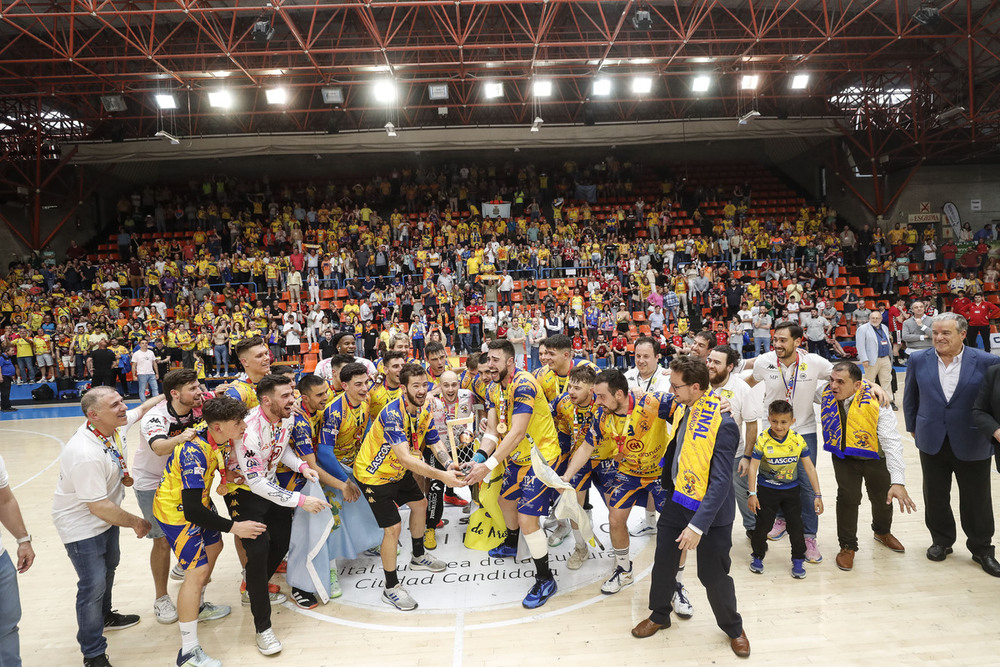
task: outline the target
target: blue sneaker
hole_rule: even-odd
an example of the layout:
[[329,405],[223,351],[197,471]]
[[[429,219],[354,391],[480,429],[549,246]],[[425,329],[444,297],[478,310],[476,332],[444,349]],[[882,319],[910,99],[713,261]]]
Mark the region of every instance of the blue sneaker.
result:
[[540,607],[546,603],[548,599],[556,593],[557,589],[555,578],[545,579],[536,579],[535,583],[529,591],[522,603],[523,607],[529,609],[534,609]]
[[801,579],[806,577],[806,571],[804,567],[805,559],[792,559],[792,576],[797,579]]
[[508,546],[506,544],[502,544],[488,551],[488,555],[492,558],[501,558],[516,557],[517,552],[517,548]]
[[753,556],[749,567],[750,571],[758,574],[762,574],[764,570],[764,567],[762,559],[754,557]]

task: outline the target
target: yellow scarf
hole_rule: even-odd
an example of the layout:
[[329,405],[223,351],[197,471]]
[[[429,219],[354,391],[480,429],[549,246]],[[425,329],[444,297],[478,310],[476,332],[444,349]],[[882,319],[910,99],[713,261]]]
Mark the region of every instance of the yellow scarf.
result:
[[829,385],[823,392],[821,402],[821,420],[823,432],[824,448],[840,459],[849,456],[876,459],[880,458],[877,431],[880,408],[879,401],[872,395],[872,384],[863,381],[861,387],[856,393],[847,410],[846,427],[840,415],[838,403]]
[[[706,392],[688,411],[688,418],[678,464],[678,473],[673,496],[674,501],[691,510],[697,510],[704,497],[708,485],[710,466],[716,442],[716,437],[722,420],[721,397],[714,391]],[[686,410],[680,409],[675,412],[672,433],[675,433]]]

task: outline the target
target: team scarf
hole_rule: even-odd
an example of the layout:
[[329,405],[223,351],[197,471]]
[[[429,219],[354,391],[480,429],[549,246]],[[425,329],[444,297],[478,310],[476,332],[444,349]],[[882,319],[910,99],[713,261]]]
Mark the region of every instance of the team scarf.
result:
[[880,458],[878,450],[877,426],[879,417],[880,407],[878,400],[872,395],[872,385],[867,382],[862,382],[861,388],[857,391],[847,410],[846,429],[840,414],[838,403],[829,384],[823,392],[821,400],[821,420],[824,442],[824,448],[835,456],[842,459],[848,456],[876,459]]
[[[688,418],[678,464],[678,476],[673,495],[674,501],[691,510],[698,510],[707,490],[711,461],[716,443],[716,438],[722,421],[721,398],[714,390],[705,393],[687,410]],[[672,434],[676,432],[686,410],[675,410]]]

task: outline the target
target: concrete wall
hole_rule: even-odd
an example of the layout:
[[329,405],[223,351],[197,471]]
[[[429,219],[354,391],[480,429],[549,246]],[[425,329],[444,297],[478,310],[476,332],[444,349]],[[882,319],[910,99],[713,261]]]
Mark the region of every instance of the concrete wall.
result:
[[[910,213],[920,213],[920,202],[929,202],[931,212],[940,214],[943,205],[951,200],[958,209],[963,223],[969,222],[973,230],[978,230],[986,224],[1000,223],[1000,165],[967,165],[922,167],[914,176],[891,210],[887,212],[886,219],[890,221],[906,223]],[[977,199],[981,201],[981,211],[971,211],[971,201]],[[895,174],[894,179],[904,179],[906,174]]]

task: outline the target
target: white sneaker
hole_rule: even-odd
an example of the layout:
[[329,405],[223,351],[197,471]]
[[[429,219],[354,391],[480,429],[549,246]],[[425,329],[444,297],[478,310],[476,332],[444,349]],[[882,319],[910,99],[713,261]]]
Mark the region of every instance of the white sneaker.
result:
[[169,595],[165,595],[154,601],[154,614],[158,623],[165,624],[172,624],[178,620],[178,613],[176,608]]
[[411,558],[410,565],[410,570],[423,570],[433,572],[442,572],[447,568],[447,564],[443,561],[429,554],[425,553],[420,558]]
[[[271,606],[281,604],[285,602],[287,598],[286,594],[280,593],[269,593],[269,598]],[[241,593],[241,604],[245,606],[250,605],[250,599],[248,591],[244,590]]]
[[206,654],[200,646],[197,646],[189,653],[185,655],[179,655],[177,661],[178,667],[222,667],[223,663],[219,660],[212,658]]
[[588,547],[585,543],[584,545],[577,545],[569,557],[567,563],[568,569],[573,570],[580,569],[589,556],[589,551]]
[[402,611],[410,611],[416,609],[418,605],[405,589],[403,589],[401,584],[397,584],[394,588],[387,588],[383,591],[382,600],[387,603]]
[[203,602],[198,615],[198,621],[214,621],[228,616],[231,612],[231,607],[224,605],[215,605],[209,602]]
[[542,528],[547,532],[554,530],[561,520],[555,518],[554,516],[550,515],[544,520]]
[[343,593],[338,579],[337,570],[335,569],[331,569],[330,574],[330,599],[341,597]]
[[651,523],[644,517],[641,522],[636,528],[629,531],[629,535],[636,537],[651,535],[655,535],[657,531],[655,523]]
[[620,566],[616,566],[615,570],[606,582],[601,586],[601,592],[605,594],[613,594],[618,592],[624,587],[633,583],[633,574],[632,569],[625,570]]
[[548,545],[551,547],[556,547],[562,544],[565,539],[571,534],[572,530],[568,520],[561,520],[558,523],[552,533],[548,537]]
[[169,575],[170,579],[179,581],[183,581],[186,575],[186,571],[182,568],[181,569],[180,563],[176,563],[171,570]]
[[673,609],[678,616],[682,618],[689,618],[693,616],[693,607],[690,602],[687,591],[681,582],[677,582],[675,591],[672,598],[672,605]]
[[283,647],[281,643],[276,637],[272,627],[262,632],[256,634],[256,644],[261,655],[273,655],[280,652]]

